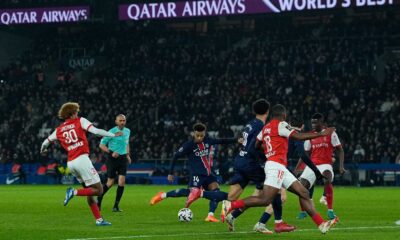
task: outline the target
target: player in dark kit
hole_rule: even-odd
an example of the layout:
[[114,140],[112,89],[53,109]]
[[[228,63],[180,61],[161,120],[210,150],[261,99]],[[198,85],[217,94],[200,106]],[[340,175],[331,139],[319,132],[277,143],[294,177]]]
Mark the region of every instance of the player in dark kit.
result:
[[[174,178],[173,172],[175,165],[177,159],[186,156],[188,157],[188,163],[190,174],[189,189],[179,189],[168,192],[160,192],[151,199],[150,204],[153,205],[166,198],[173,197],[188,197],[186,202],[185,207],[189,207],[193,200],[193,192],[197,193],[202,188],[215,192],[219,192],[219,185],[215,176],[212,172],[209,158],[211,145],[222,144],[231,144],[236,142],[236,139],[216,139],[205,136],[206,134],[206,126],[201,123],[196,123],[193,127],[194,134],[193,139],[183,144],[175,154],[171,163],[170,170],[168,177],[168,181],[172,182]],[[219,220],[214,217],[214,213],[217,206],[217,201],[211,208],[209,214],[205,220],[209,222],[219,222]],[[240,143],[244,140],[240,138],[238,141]],[[227,192],[222,194],[227,195]]]
[[[235,172],[230,181],[230,188],[228,196],[225,195],[221,192],[214,192],[204,191],[200,193],[198,197],[208,198],[207,199],[220,201],[228,199],[231,200],[237,200],[250,181],[256,183],[256,189],[253,196],[258,196],[263,188],[263,184],[265,179],[265,174],[261,162],[265,160],[265,156],[255,148],[256,138],[263,127],[267,118],[270,104],[266,99],[259,99],[252,104],[253,113],[255,114],[255,118],[250,121],[245,127],[242,132],[243,142],[239,154],[235,157],[234,168]],[[279,193],[272,203],[273,207],[268,206],[266,211],[254,228],[255,231],[266,234],[271,234],[272,232],[265,227],[265,225],[272,213],[273,208],[276,222],[275,227],[275,232],[287,232],[292,231],[296,228],[282,221],[282,205],[281,196]],[[238,209],[226,217],[229,231],[234,231],[234,220],[243,213],[243,209]],[[225,220],[223,215],[221,215],[221,219]]]

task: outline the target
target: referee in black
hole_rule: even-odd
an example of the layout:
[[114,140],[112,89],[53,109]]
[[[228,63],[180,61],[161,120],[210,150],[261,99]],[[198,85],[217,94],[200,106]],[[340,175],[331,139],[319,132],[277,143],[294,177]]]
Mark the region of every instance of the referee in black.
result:
[[98,197],[98,204],[100,210],[103,197],[107,192],[113,185],[116,177],[118,176],[118,186],[114,206],[112,210],[114,212],[122,212],[119,208],[119,203],[123,194],[124,190],[126,175],[127,171],[127,167],[131,162],[129,143],[130,129],[125,127],[126,123],[126,117],[122,114],[117,115],[115,120],[116,126],[108,131],[112,133],[122,132],[124,134],[121,136],[112,138],[108,137],[104,137],[101,141],[99,146],[102,151],[108,154],[106,162],[107,170],[107,183],[103,185],[103,195]]

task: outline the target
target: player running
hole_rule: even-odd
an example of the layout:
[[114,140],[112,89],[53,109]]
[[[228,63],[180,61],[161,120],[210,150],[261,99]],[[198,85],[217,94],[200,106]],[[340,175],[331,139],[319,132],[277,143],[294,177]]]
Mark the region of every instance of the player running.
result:
[[337,218],[325,222],[320,215],[315,209],[310,198],[307,190],[293,175],[287,168],[288,139],[291,138],[302,140],[313,139],[322,136],[327,136],[333,132],[335,128],[327,128],[325,131],[317,133],[300,133],[295,130],[285,121],[286,117],[286,110],[283,105],[277,104],[272,109],[272,118],[270,122],[266,124],[260,133],[258,134],[256,146],[260,147],[262,143],[266,158],[268,159],[265,165],[265,172],[266,176],[263,189],[260,196],[252,196],[242,200],[232,201],[223,201],[222,214],[226,216],[235,209],[269,205],[281,189],[283,187],[299,196],[302,204],[322,233],[326,233],[330,228],[336,224]]
[[[186,156],[188,157],[188,163],[190,174],[188,189],[179,189],[168,192],[159,192],[151,199],[150,204],[154,205],[164,199],[171,197],[188,197],[185,207],[189,207],[192,201],[189,201],[190,197],[195,192],[199,192],[201,187],[210,191],[219,192],[219,184],[217,183],[217,179],[211,170],[211,165],[209,157],[211,145],[235,143],[237,141],[240,143],[244,139],[235,140],[237,139],[216,139],[205,136],[206,134],[206,126],[201,123],[196,123],[193,127],[194,134],[193,139],[183,144],[175,154],[171,163],[168,177],[168,181],[173,182],[174,178],[173,172],[175,165],[177,159]],[[218,202],[215,201],[211,203],[209,213],[205,220],[209,222],[219,222],[219,220],[214,217],[214,213],[217,207]],[[227,193],[220,192],[226,195]]]
[[[332,165],[332,155],[334,150],[339,154],[340,166],[339,168],[340,174],[344,174],[346,171],[344,167],[344,152],[337,134],[334,132],[328,135],[305,141],[304,146],[305,151],[309,152],[312,160],[320,171],[325,176],[324,183],[324,187],[328,210],[327,213],[329,219],[335,219],[336,216],[333,210],[333,186],[332,184],[334,176]],[[309,189],[313,187],[316,181],[316,177],[313,171],[311,171],[309,167],[306,167],[299,179],[303,186]],[[317,113],[312,116],[311,122],[314,133],[322,133],[326,131],[323,114]]]
[[76,189],[69,187],[66,192],[64,203],[65,207],[74,196],[87,196],[87,201],[96,220],[96,226],[104,226],[111,225],[111,223],[106,221],[102,218],[94,196],[101,196],[103,190],[98,173],[97,172],[88,156],[89,154],[89,145],[87,140],[86,133],[88,131],[94,134],[107,137],[117,137],[122,135],[122,132],[113,134],[101,129],[94,127],[92,123],[83,117],[78,117],[78,113],[80,108],[78,103],[70,102],[63,104],[58,113],[59,118],[65,120],[42,144],[41,149],[41,153],[47,152],[47,147],[53,142],[58,140],[63,148],[68,152],[68,156],[67,165],[73,175],[77,178],[80,183],[84,184],[84,188]]

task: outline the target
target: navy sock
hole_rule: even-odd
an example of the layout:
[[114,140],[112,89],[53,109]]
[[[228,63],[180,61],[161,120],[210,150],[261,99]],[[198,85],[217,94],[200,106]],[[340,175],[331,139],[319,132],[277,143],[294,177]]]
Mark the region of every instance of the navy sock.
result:
[[269,219],[270,219],[271,215],[269,214],[270,213],[264,212],[259,221],[261,223],[266,224]]
[[232,213],[232,215],[235,219],[239,217],[244,211],[241,209],[235,209]]
[[275,221],[276,220],[282,220],[282,211],[283,211],[282,207],[281,194],[277,194],[275,198],[274,198],[272,203],[274,214]]
[[204,191],[203,194],[203,198],[204,198],[215,201],[219,202],[220,201],[226,200],[228,197],[228,193],[224,192],[222,192],[218,190],[219,191]]
[[116,197],[114,205],[114,208],[118,208],[120,200],[121,200],[124,190],[124,186],[118,186],[117,191]]
[[[309,196],[312,200],[314,191],[314,186],[312,186],[309,190]],[[325,191],[323,195],[325,196]]]
[[101,208],[102,201],[104,196],[107,192],[109,189],[107,185],[105,183],[103,186],[103,194],[97,198],[98,203],[97,203],[99,208]]
[[190,191],[189,189],[185,189],[181,188],[182,189],[175,189],[177,190],[170,191],[166,193],[166,197],[187,197],[189,195]]
[[218,206],[218,201],[212,200],[210,200],[209,207],[209,212],[210,212],[214,213]]

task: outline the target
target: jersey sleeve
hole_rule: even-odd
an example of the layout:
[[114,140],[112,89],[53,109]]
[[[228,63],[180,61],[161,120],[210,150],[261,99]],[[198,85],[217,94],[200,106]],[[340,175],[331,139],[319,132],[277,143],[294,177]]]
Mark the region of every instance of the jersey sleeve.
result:
[[333,132],[331,136],[331,143],[333,147],[337,147],[341,145],[341,143],[338,136],[336,132]]
[[89,127],[90,129],[93,125],[90,121],[85,118],[81,117],[80,120],[81,125],[84,130],[87,131],[89,130]]
[[283,121],[279,123],[278,128],[278,132],[279,136],[280,136],[284,137],[289,138],[291,134],[296,130],[292,128],[287,122]]
[[55,129],[47,139],[49,142],[53,142],[57,140],[56,131]]
[[184,157],[186,155],[190,148],[188,143],[185,143],[176,151],[170,164],[169,174],[173,174],[175,165],[176,163],[177,159]]
[[103,137],[100,142],[100,144],[105,145],[107,145],[111,139],[111,137]]
[[304,150],[306,151],[310,151],[311,149],[311,144],[310,140],[306,140],[304,143]]

